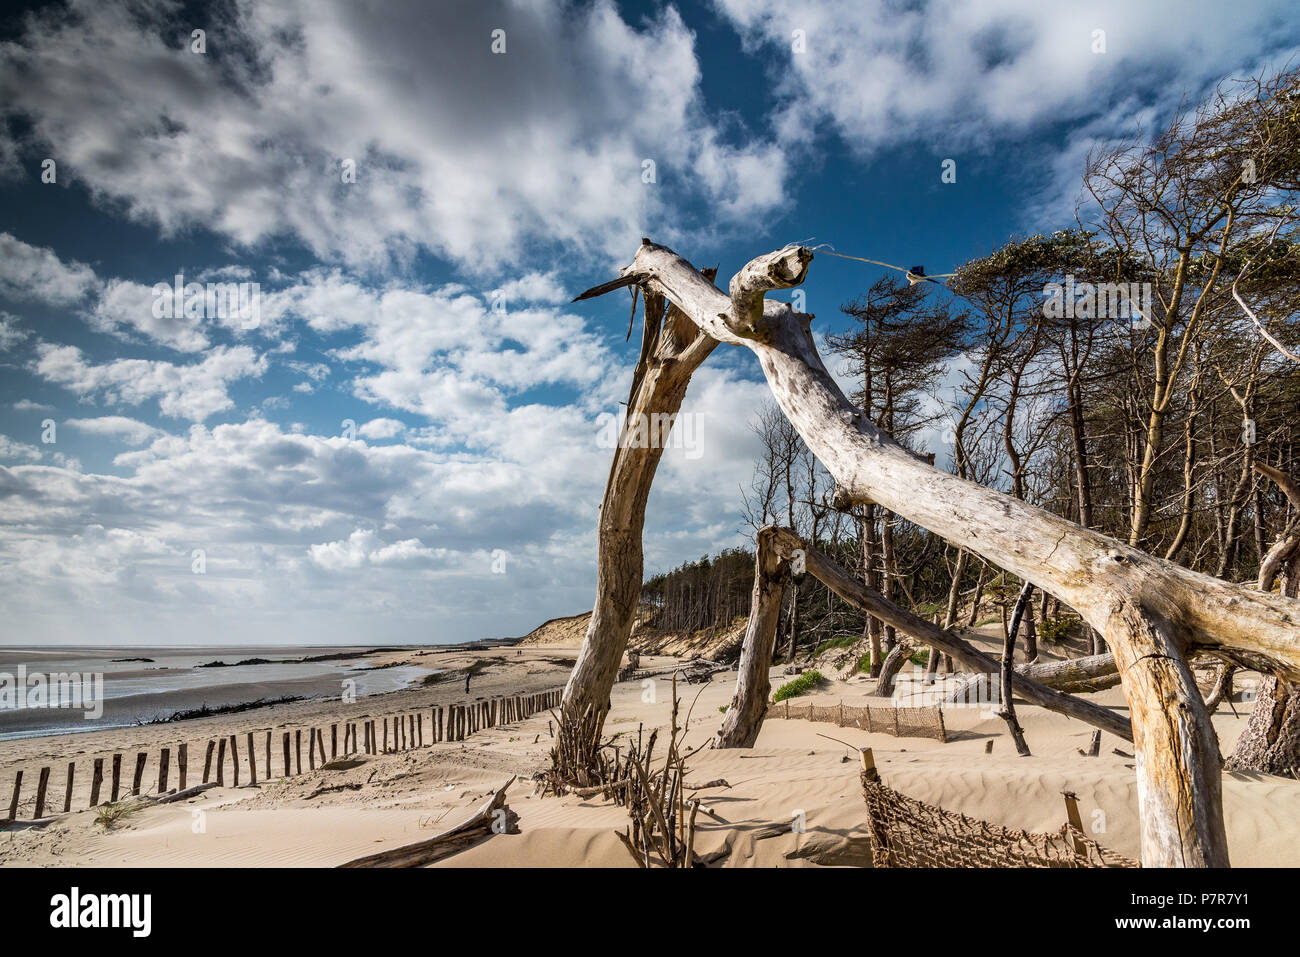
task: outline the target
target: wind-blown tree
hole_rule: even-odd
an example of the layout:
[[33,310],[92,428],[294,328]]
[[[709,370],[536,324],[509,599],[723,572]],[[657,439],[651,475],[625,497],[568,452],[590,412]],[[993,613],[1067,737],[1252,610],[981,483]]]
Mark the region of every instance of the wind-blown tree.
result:
[[[903,442],[937,417],[920,399],[934,379],[943,373],[946,362],[968,346],[969,329],[966,315],[930,293],[934,288],[929,282],[910,282],[887,276],[875,281],[866,294],[841,307],[856,324],[846,333],[825,337],[829,350],[844,359],[857,378],[857,387],[850,397],[870,420],[897,441]],[[896,516],[869,503],[861,507],[859,521],[864,584],[894,600],[899,574],[895,536]],[[896,644],[893,628],[868,615],[864,640],[869,644],[872,676],[879,675],[884,656]]]

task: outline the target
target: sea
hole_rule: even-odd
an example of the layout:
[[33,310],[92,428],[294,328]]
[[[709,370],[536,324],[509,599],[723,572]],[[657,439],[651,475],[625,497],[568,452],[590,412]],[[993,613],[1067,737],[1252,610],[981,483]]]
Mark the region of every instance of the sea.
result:
[[[283,697],[307,698],[336,697],[350,689],[359,697],[407,688],[430,673],[430,669],[407,664],[372,669],[362,656],[375,646],[236,646],[193,647],[28,647],[0,646],[0,740],[101,730],[146,723],[198,708],[218,708]],[[44,676],[83,676],[75,685],[63,684],[64,692],[73,689],[81,694],[74,707],[43,707],[54,695],[48,691],[60,678],[49,678],[44,696],[35,691]],[[385,645],[386,650],[403,651],[408,649]],[[422,653],[412,647],[412,657]]]

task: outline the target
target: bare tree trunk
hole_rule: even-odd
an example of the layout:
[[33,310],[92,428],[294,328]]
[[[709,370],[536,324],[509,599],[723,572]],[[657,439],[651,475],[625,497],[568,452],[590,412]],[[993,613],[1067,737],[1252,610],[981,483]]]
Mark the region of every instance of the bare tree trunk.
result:
[[789,575],[789,562],[773,548],[774,527],[768,526],[758,531],[756,549],[755,572],[750,615],[740,657],[735,694],[724,717],[716,744],[717,748],[751,748],[756,740],[767,710],[770,687],[769,673],[775,646],[777,626],[781,611],[783,594]]
[[1002,707],[999,713],[1007,725],[1020,756],[1030,756],[1030,750],[1015,714],[1013,696],[1014,650],[1019,629],[1026,607],[1032,598],[1033,584],[1026,582],[1022,589],[1015,606],[1010,625],[1005,638],[1000,670]]
[[1300,684],[1279,681],[1275,676],[1264,676],[1259,686],[1250,719],[1226,765],[1226,769],[1232,771],[1254,771],[1287,776],[1300,773]]
[[[1300,770],[1300,684],[1281,680],[1273,675],[1265,675],[1260,683],[1247,727],[1243,731],[1226,766],[1228,770],[1238,771],[1251,770],[1280,775],[1290,775]],[[1300,532],[1294,526],[1284,531],[1261,565],[1257,585],[1263,591],[1270,591],[1281,569],[1286,569],[1300,557]],[[1276,483],[1295,507],[1300,510],[1300,484],[1281,471],[1263,463],[1254,462],[1255,469]],[[1283,594],[1295,598],[1296,576],[1291,573],[1283,583]]]
[[[1184,656],[1191,649],[1212,650],[1235,662],[1300,680],[1300,639],[1294,602],[1187,570],[996,491],[934,468],[894,442],[849,402],[823,364],[810,332],[811,317],[783,303],[765,302],[766,292],[802,283],[813,254],[805,247],[791,247],[753,259],[732,278],[728,297],[672,250],[645,241],[620,282],[634,281],[671,301],[712,338],[753,350],[784,413],[837,482],[836,503],[875,502],[1071,604],[1085,620],[1102,630],[1119,666],[1133,722],[1144,863],[1148,866],[1227,866],[1219,777],[1221,761],[1212,727]],[[607,656],[611,681],[623,648],[616,641],[594,650],[589,636],[583,657]],[[594,681],[576,682],[576,672],[565,695],[589,694]],[[593,663],[586,670],[605,678],[602,669]],[[1138,541],[1145,523],[1134,521]]]
[[1213,726],[1173,628],[1168,623],[1131,605],[1116,601],[1111,622],[1103,631],[1120,671],[1134,729],[1143,866],[1229,867],[1221,797],[1222,760]]
[[[910,657],[912,652],[905,642],[898,641],[886,657],[880,670],[874,694],[878,696],[887,698],[893,696],[897,676]],[[931,649],[931,656],[938,654],[936,649]]]
[[1224,663],[1219,666],[1214,687],[1205,702],[1207,711],[1213,716],[1219,705],[1226,699],[1230,701],[1234,693],[1233,689],[1236,666],[1228,663]]
[[563,696],[562,713],[564,720],[579,720],[589,706],[602,722],[620,662],[635,620],[642,583],[643,564],[642,537],[646,504],[664,443],[630,441],[642,424],[658,422],[652,416],[677,416],[692,374],[718,344],[710,335],[699,330],[673,305],[666,306],[662,296],[646,291],[643,343],[629,398],[627,420],[614,455],[601,509],[598,533],[597,596],[586,636]]

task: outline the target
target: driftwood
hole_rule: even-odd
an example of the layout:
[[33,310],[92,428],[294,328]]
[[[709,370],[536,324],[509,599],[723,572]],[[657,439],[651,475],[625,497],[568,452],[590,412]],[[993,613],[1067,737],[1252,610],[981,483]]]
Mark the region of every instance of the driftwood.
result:
[[498,789],[465,821],[429,839],[358,858],[339,865],[338,868],[404,868],[424,866],[466,849],[494,833],[498,821],[505,821],[505,829],[499,833],[517,833],[517,827],[505,801],[506,791],[515,780],[514,775]]
[[778,553],[773,540],[777,530],[769,526],[758,531],[750,615],[742,647],[735,692],[722,724],[716,743],[717,748],[751,748],[757,739],[767,707],[771,688],[769,676],[786,582],[789,576],[789,562]]
[[[810,449],[837,482],[837,504],[875,502],[1068,603],[1101,634],[1115,654],[1141,755],[1136,765],[1144,863],[1150,866],[1228,866],[1220,783],[1222,761],[1213,729],[1185,655],[1203,649],[1240,665],[1300,682],[1300,608],[1292,601],[1204,575],[1156,557],[1008,495],[932,467],[899,445],[854,407],[825,368],[810,331],[811,316],[765,298],[767,292],[802,284],[814,254],[808,247],[790,247],[755,258],[732,277],[728,295],[673,251],[645,240],[620,278],[578,298],[635,283],[650,302],[669,302],[706,342],[705,356],[717,341],[748,348],[756,354],[777,402]],[[640,533],[653,467],[620,475],[621,448],[616,454],[602,510],[597,609],[565,696],[565,703],[595,703],[603,712],[628,632],[621,625],[603,631],[596,626],[601,614],[630,617],[640,582]],[[637,371],[647,377],[663,367],[641,362]],[[607,548],[608,535],[617,533],[619,548]],[[626,591],[630,598],[624,605],[612,599]],[[631,405],[640,406],[636,380]]]
[[165,804],[172,803],[184,800],[202,793],[217,786],[215,782],[196,785],[178,790],[170,794],[159,796],[154,799],[154,803],[161,804]]
[[[562,711],[567,718],[578,718],[592,709],[603,720],[620,662],[635,619],[642,586],[643,557],[642,538],[646,504],[670,425],[679,411],[692,375],[718,343],[657,292],[644,292],[643,340],[627,403],[627,416],[615,450],[599,517],[597,595],[584,642],[564,692]],[[579,297],[596,295],[630,283],[619,280]],[[696,276],[711,286],[712,270]],[[643,434],[647,441],[635,440]]]

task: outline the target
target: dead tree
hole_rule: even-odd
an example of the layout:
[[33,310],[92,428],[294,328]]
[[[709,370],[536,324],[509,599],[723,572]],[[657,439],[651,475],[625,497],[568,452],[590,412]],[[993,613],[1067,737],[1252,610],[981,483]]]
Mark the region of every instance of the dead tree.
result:
[[[642,585],[643,563],[642,538],[646,504],[670,425],[679,411],[692,375],[718,344],[659,293],[645,289],[643,341],[628,400],[627,417],[616,448],[601,509],[598,534],[597,596],[584,642],[564,692],[563,713],[567,719],[577,720],[590,708],[603,719],[622,656],[634,623]],[[597,295],[630,283],[617,281],[580,296]],[[712,270],[698,276],[711,287]]]
[[[814,254],[806,247],[789,247],[754,259],[732,278],[728,296],[671,249],[645,241],[619,280],[597,288],[592,294],[633,283],[673,304],[705,336],[704,354],[718,341],[752,349],[779,404],[838,485],[837,500],[845,506],[873,501],[1067,602],[1103,634],[1114,653],[1133,721],[1143,858],[1146,866],[1228,866],[1221,797],[1222,762],[1213,728],[1185,656],[1192,650],[1206,650],[1242,665],[1300,680],[1300,607],[1293,601],[1193,572],[999,492],[934,468],[889,439],[850,403],[823,364],[810,331],[811,316],[765,298],[768,292],[801,284]],[[577,703],[606,701],[621,656],[639,584],[641,514],[653,469],[631,468],[620,482],[618,453],[601,518],[600,599],[596,615],[626,616],[626,623],[602,633],[595,617],[564,698],[566,714]],[[613,522],[616,513],[637,512],[637,522]],[[619,549],[606,548],[605,539],[616,528]],[[625,604],[609,601],[613,592],[631,596]]]
[[790,563],[774,546],[775,527],[767,526],[758,531],[751,609],[739,663],[735,694],[727,711],[716,744],[718,748],[753,748],[767,710],[770,687],[769,675],[786,583],[789,579]]

